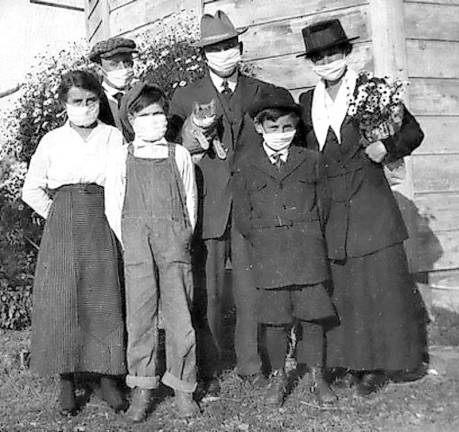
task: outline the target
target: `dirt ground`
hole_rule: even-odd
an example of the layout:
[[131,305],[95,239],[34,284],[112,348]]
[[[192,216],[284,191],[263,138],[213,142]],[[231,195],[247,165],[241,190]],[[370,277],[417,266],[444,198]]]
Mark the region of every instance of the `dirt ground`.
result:
[[[277,410],[266,408],[262,402],[262,393],[241,382],[230,368],[222,378],[222,393],[219,399],[201,403],[202,416],[189,421],[177,419],[174,412],[171,393],[164,389],[158,395],[153,411],[145,423],[133,426],[126,422],[121,414],[115,414],[96,394],[92,394],[79,415],[69,420],[61,418],[57,411],[57,383],[55,379],[41,379],[33,375],[27,367],[29,332],[4,332],[0,333],[0,432],[35,431],[109,432],[127,431],[200,432],[206,431],[225,432],[251,431],[256,432],[298,431],[315,432],[335,431],[340,432],[371,432],[376,431],[399,432],[459,432],[459,375],[452,377],[428,374],[416,381],[401,383],[391,383],[376,394],[367,398],[357,397],[351,389],[337,389],[339,403],[328,408],[318,406],[310,395],[307,377],[296,379],[293,371],[291,390],[283,407]],[[446,345],[455,345],[459,328],[459,316],[452,314],[439,314],[429,329],[431,343]]]

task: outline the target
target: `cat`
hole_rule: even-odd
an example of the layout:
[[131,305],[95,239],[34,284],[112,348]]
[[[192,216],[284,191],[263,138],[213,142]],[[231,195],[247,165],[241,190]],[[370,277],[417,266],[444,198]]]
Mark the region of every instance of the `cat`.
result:
[[182,143],[189,151],[192,156],[202,156],[210,147],[219,159],[226,159],[227,155],[227,151],[224,146],[219,137],[218,130],[219,119],[216,112],[217,110],[216,100],[212,99],[209,103],[202,103],[194,102],[192,113],[185,121],[182,130]]

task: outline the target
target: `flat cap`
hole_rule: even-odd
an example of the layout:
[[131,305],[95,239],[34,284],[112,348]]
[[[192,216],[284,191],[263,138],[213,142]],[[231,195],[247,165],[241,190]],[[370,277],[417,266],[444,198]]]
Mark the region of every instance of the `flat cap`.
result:
[[258,94],[249,107],[248,112],[251,118],[255,118],[257,114],[266,109],[274,108],[283,109],[301,114],[301,107],[296,103],[288,90],[281,87],[270,87],[263,90]]
[[96,43],[90,51],[89,55],[89,59],[94,62],[100,62],[100,59],[104,59],[120,53],[132,53],[137,52],[136,45],[134,41],[130,39],[119,37],[114,37]]

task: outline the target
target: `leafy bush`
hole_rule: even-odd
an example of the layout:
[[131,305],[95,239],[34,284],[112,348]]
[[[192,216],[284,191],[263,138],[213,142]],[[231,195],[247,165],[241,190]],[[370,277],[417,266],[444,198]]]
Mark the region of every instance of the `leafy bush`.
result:
[[[18,329],[26,326],[30,323],[31,291],[34,267],[44,221],[20,201],[21,189],[29,161],[43,135],[61,125],[66,121],[64,109],[58,101],[57,90],[62,74],[69,70],[80,69],[92,70],[97,73],[96,67],[87,60],[86,54],[89,47],[83,42],[71,44],[53,55],[45,53],[37,57],[34,65],[24,80],[20,96],[17,101],[9,111],[1,114],[0,135],[4,136],[0,141],[0,328]],[[186,15],[178,15],[172,23],[162,25],[156,29],[155,33],[145,33],[135,37],[139,50],[135,66],[136,78],[149,80],[164,89],[169,97],[174,89],[202,76],[204,72],[203,61],[198,50],[190,45],[198,33],[197,19]]]

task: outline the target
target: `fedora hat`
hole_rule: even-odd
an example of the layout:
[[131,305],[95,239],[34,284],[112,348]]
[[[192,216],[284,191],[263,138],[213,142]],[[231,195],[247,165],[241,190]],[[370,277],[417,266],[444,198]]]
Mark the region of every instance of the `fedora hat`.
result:
[[198,47],[202,47],[224,41],[238,36],[247,31],[247,27],[236,29],[224,11],[218,10],[214,16],[210,14],[204,14],[201,19],[200,30],[200,39],[192,45]]
[[338,18],[314,23],[302,29],[302,33],[306,50],[305,52],[296,56],[299,57],[305,56],[307,57],[319,51],[345,43],[348,43],[359,38],[359,36],[348,38]]
[[269,87],[269,88],[262,90],[249,107],[248,112],[249,115],[252,119],[263,110],[272,108],[283,109],[288,111],[295,112],[299,115],[301,115],[301,107],[294,100],[289,91],[281,87]]

